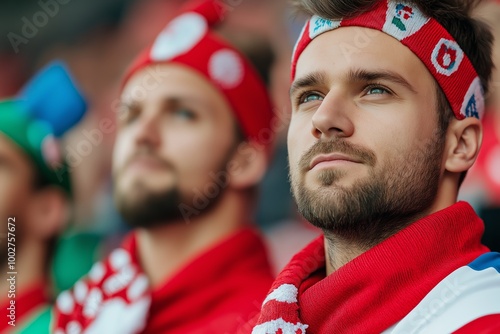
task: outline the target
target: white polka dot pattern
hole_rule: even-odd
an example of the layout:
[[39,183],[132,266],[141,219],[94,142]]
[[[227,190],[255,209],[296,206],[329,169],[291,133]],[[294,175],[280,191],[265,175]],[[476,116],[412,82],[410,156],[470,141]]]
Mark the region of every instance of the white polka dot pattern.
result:
[[122,249],[115,249],[110,255],[110,264],[114,270],[118,270],[130,263],[131,261],[130,254],[129,256],[128,252]]
[[242,82],[244,75],[244,67],[240,56],[234,51],[227,49],[222,49],[213,54],[209,62],[209,71],[210,75],[215,82],[219,84],[225,89],[230,89],[236,87]]
[[68,314],[72,313],[75,305],[74,300],[70,292],[69,291],[65,291],[61,293],[57,299],[56,303],[58,308],[60,312],[64,314]]
[[194,13],[186,13],[173,20],[160,34],[157,38],[151,50],[151,59],[158,61],[167,61],[185,53],[192,49],[203,37],[206,33],[208,29],[206,21],[201,15]]

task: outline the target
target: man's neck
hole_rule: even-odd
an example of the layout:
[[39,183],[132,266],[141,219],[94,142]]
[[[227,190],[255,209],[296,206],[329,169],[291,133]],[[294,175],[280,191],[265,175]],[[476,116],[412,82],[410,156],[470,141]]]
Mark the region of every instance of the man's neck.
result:
[[[382,235],[377,238],[372,236],[370,243],[360,237],[357,239],[346,239],[332,232],[325,232],[325,247],[326,269],[327,276],[331,274],[347,263],[393,235],[400,231],[397,230],[382,236]],[[447,178],[442,182],[440,191],[436,199],[431,207],[401,226],[407,226],[426,216],[446,208],[456,203],[456,189],[453,193],[453,186],[457,182],[452,179]]]
[[[399,220],[397,224],[393,222],[378,221],[376,224],[379,228],[371,228],[364,230],[357,229],[346,238],[344,235],[340,235],[333,232],[325,231],[325,250],[327,275],[329,275],[355,258],[379,244],[404,229],[408,226],[429,214],[423,211],[421,214]],[[392,226],[392,229],[388,229],[388,226]],[[357,223],[360,225],[364,223]]]
[[153,288],[163,283],[184,266],[205,251],[241,228],[245,222],[245,202],[236,195],[230,196],[225,195],[210,212],[203,213],[187,222],[182,220],[166,222],[162,225],[152,228],[138,230],[137,239],[138,258],[144,272],[148,277]]
[[331,235],[327,236],[326,235],[324,240],[325,244],[326,266],[326,272],[327,276],[331,274],[355,258],[368,250],[368,248],[359,245],[359,244],[348,241]]

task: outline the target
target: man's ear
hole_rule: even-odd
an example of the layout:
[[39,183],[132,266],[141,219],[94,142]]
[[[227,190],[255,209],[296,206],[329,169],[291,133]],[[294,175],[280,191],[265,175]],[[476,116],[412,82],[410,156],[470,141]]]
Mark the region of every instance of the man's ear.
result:
[[450,172],[457,173],[465,172],[470,169],[476,160],[482,143],[483,135],[483,128],[480,120],[476,118],[471,117],[461,120],[454,118],[450,121],[446,136],[445,156],[445,169]]
[[257,185],[261,180],[265,174],[268,162],[268,153],[265,147],[252,141],[241,143],[236,150],[231,160],[228,164],[227,168],[229,176],[229,186],[234,189],[241,190]]
[[41,239],[49,239],[61,233],[64,229],[69,219],[69,201],[64,191],[56,187],[51,187],[49,186],[35,192],[33,194],[28,208],[29,226],[27,226],[27,232],[34,237]]

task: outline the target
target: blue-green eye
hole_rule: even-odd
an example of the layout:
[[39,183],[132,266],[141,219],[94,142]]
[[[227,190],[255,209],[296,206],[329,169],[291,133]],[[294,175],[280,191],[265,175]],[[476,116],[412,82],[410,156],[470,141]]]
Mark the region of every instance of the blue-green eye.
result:
[[367,95],[379,95],[383,94],[388,93],[388,89],[387,91],[385,88],[378,86],[372,86],[374,87],[369,87],[366,89]]
[[196,114],[188,109],[182,108],[175,110],[174,113],[175,116],[185,120],[193,120],[196,118]]
[[305,93],[307,94],[303,94],[300,98],[299,104],[308,103],[308,102],[317,101],[322,101],[324,98],[320,95],[316,93]]

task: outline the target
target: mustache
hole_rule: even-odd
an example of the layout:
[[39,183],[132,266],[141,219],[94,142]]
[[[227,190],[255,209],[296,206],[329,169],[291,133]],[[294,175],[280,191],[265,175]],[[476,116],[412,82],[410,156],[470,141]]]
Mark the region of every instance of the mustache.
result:
[[139,158],[148,158],[153,160],[158,163],[163,167],[167,169],[175,170],[175,166],[169,161],[159,156],[148,149],[139,149],[128,158],[123,165],[119,172],[120,173],[129,167],[129,165]]
[[310,163],[316,156],[321,154],[340,153],[356,159],[370,166],[374,166],[377,160],[375,154],[371,151],[358,145],[352,144],[343,139],[334,139],[336,140],[322,141],[318,141],[305,153],[304,153],[299,162],[299,169],[304,172],[309,170]]

